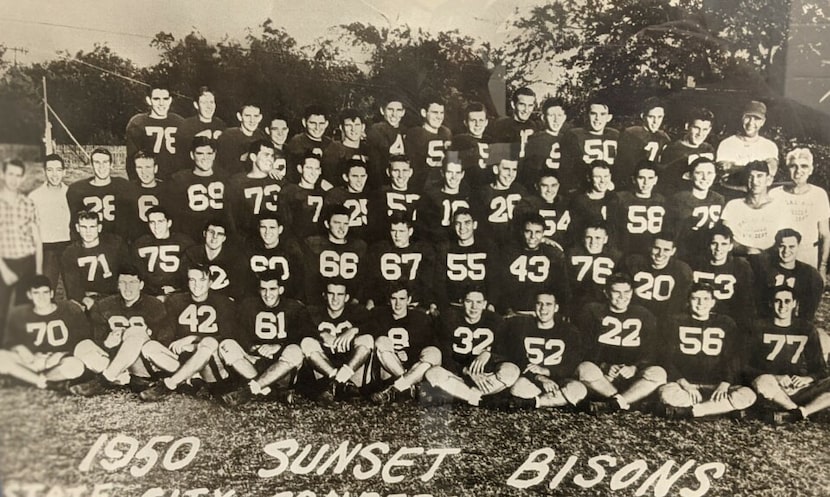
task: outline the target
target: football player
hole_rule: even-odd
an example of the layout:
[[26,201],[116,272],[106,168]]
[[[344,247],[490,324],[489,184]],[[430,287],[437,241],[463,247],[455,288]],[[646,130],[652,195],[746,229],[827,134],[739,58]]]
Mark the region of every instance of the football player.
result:
[[321,161],[323,179],[333,186],[343,186],[342,171],[343,164],[350,159],[357,158],[365,162],[368,160],[367,151],[364,141],[365,123],[360,113],[354,109],[345,109],[340,114],[340,122],[339,127],[341,135],[341,142],[333,141],[323,150]]
[[39,232],[43,247],[43,264],[42,272],[57,286],[61,272],[60,261],[61,254],[70,243],[70,221],[71,217],[66,196],[68,188],[64,182],[66,167],[64,160],[59,154],[49,154],[44,159],[44,183],[30,192],[29,197],[35,207],[37,214]]
[[236,173],[245,172],[247,166],[249,149],[252,142],[269,138],[259,128],[262,117],[260,105],[249,102],[245,102],[236,114],[236,118],[240,123],[239,127],[227,128],[217,140],[215,149],[217,162],[217,171],[221,172],[223,176],[231,176]]
[[[566,171],[561,168],[561,139],[566,130],[564,126],[567,120],[567,114],[563,102],[557,98],[548,98],[543,103],[541,109],[544,130],[531,135],[527,142],[525,158],[520,168],[521,174],[517,180],[529,190],[533,189],[540,174],[544,170],[553,170],[558,172],[560,178],[565,178],[568,182],[573,176],[573,171]],[[563,186],[566,192],[571,190],[577,186],[569,184]]]
[[418,216],[417,223],[419,236],[436,244],[452,238],[452,218],[455,212],[461,208],[470,209],[470,193],[461,183],[465,175],[458,153],[450,150],[447,154],[442,170],[444,180],[441,188],[429,190],[422,194],[416,206]]
[[375,351],[380,367],[380,378],[386,386],[370,396],[375,403],[389,403],[408,394],[410,398],[416,398],[415,389],[424,378],[426,371],[433,367],[441,365],[442,357],[441,352],[435,345],[431,320],[421,309],[412,308],[412,299],[406,283],[395,282],[388,285],[388,305],[376,308],[370,316],[375,340]]
[[296,240],[284,232],[284,226],[280,221],[275,213],[265,212],[258,216],[258,238],[247,255],[248,268],[255,279],[265,271],[275,271],[279,279],[280,293],[291,299],[305,300],[304,289],[304,265],[302,248]]
[[411,128],[406,132],[405,148],[407,156],[413,169],[412,186],[417,191],[422,191],[426,188],[436,188],[441,186],[442,179],[440,174],[445,152],[450,144],[452,133],[447,127],[443,126],[444,116],[444,102],[436,95],[423,100],[420,113],[424,123],[420,126]]
[[628,178],[636,178],[636,172],[635,167],[643,161],[658,163],[662,152],[671,139],[661,128],[665,114],[665,105],[660,99],[652,97],[645,100],[641,109],[640,116],[642,123],[625,129],[620,133],[619,140],[618,156],[615,162],[615,173],[620,179],[628,184],[617,185],[622,189],[626,189],[630,187],[637,187],[632,183],[628,183]]
[[[104,148],[97,148],[90,154],[93,173],[93,177],[76,181],[69,185],[67,192],[67,202],[72,215],[70,228],[74,228],[78,220],[76,216],[81,210],[87,210],[100,214],[102,232],[115,234],[126,240],[132,240],[135,235],[143,232],[143,226],[140,225],[136,211],[138,192],[134,183],[119,177],[112,177],[112,155],[110,151]],[[77,240],[77,236],[73,234],[73,239]]]
[[733,231],[736,251],[739,255],[747,254],[751,255],[758,254],[773,246],[775,233],[786,226],[787,220],[787,209],[781,200],[770,198],[768,191],[773,179],[766,161],[751,161],[743,168],[746,179],[747,192],[745,197],[731,200],[724,207],[720,218]]
[[504,116],[490,122],[485,132],[494,142],[503,143],[520,143],[519,157],[524,159],[527,141],[540,127],[533,117],[537,102],[535,93],[530,87],[521,87],[513,92],[510,103],[512,116]]
[[667,370],[669,382],[659,389],[661,409],[667,417],[677,419],[725,414],[734,411],[743,411],[754,404],[757,395],[748,387],[740,384],[740,374],[743,367],[745,336],[730,317],[711,312],[715,305],[714,288],[707,283],[694,283],[688,296],[689,312],[670,317],[662,331],[664,337],[663,364]]
[[177,145],[176,149],[179,165],[178,169],[189,169],[191,165],[189,154],[193,139],[197,136],[203,136],[216,141],[227,126],[221,118],[215,115],[216,107],[215,95],[209,87],[203,86],[198,89],[196,100],[192,103],[196,111],[196,116],[185,118],[179,126],[176,135]]
[[97,299],[117,293],[117,277],[122,266],[130,260],[127,245],[116,235],[103,234],[99,214],[91,211],[82,211],[77,214],[75,228],[80,238],[64,251],[61,261],[66,298],[74,301],[88,311]]
[[138,180],[136,205],[134,211],[137,216],[137,220],[130,221],[139,226],[134,235],[136,238],[150,233],[147,227],[147,211],[152,207],[169,203],[169,199],[166,194],[168,183],[162,181],[157,177],[158,167],[155,161],[155,157],[144,152],[140,151],[135,158],[135,169]]
[[467,132],[453,135],[450,149],[459,151],[461,163],[466,173],[464,182],[469,186],[474,187],[491,182],[491,174],[487,166],[487,160],[489,156],[489,148],[490,138],[484,135],[489,122],[486,108],[479,102],[472,102],[464,109],[464,124]]
[[249,150],[250,171],[246,173],[239,173],[228,179],[224,196],[233,232],[242,240],[249,243],[256,239],[257,221],[257,216],[264,212],[281,213],[278,208],[278,199],[282,189],[282,182],[274,180],[270,175],[274,166],[274,150],[269,141],[265,140],[258,140],[251,143]]
[[177,144],[177,133],[184,120],[179,114],[169,112],[172,100],[169,89],[165,85],[155,84],[149,87],[145,100],[150,109],[149,112],[137,114],[131,118],[127,125],[125,134],[127,163],[126,168],[129,180],[136,181],[136,177],[134,158],[138,151],[145,151],[153,154],[159,167],[159,177],[163,179],[169,178],[178,168],[179,164],[176,158]]
[[544,169],[537,180],[534,192],[523,197],[516,206],[513,218],[517,223],[521,223],[527,216],[538,214],[545,220],[544,243],[558,244],[561,248],[566,245],[566,237],[571,220],[571,216],[569,208],[569,200],[564,194],[560,194],[561,190],[560,175],[556,170]]
[[310,335],[310,318],[304,305],[299,301],[282,297],[283,291],[277,271],[267,270],[258,274],[260,295],[247,298],[241,304],[240,315],[242,330],[236,332],[237,338],[226,338],[219,343],[219,354],[222,360],[247,382],[236,390],[222,396],[222,400],[229,405],[243,404],[256,396],[265,396],[272,394],[287,404],[293,404],[293,385],[304,358],[300,345],[301,340]]
[[706,158],[714,162],[714,148],[706,140],[712,128],[714,121],[714,116],[708,109],[702,108],[692,109],[687,117],[685,125],[685,135],[680,139],[668,144],[661,154],[658,173],[661,179],[657,190],[668,196],[685,188],[684,174],[692,168],[692,164],[699,158]]
[[802,420],[817,412],[830,407],[830,383],[827,379],[826,365],[815,328],[811,323],[794,317],[794,310],[798,304],[791,288],[781,287],[772,292],[774,316],[757,322],[753,327],[750,342],[750,364],[747,372],[753,387],[760,397],[775,407],[769,414],[769,420],[777,424]]
[[586,348],[586,360],[577,367],[577,376],[591,394],[603,400],[599,402],[591,402],[589,407],[592,413],[602,413],[621,409],[627,410],[650,395],[666,382],[667,372],[656,363],[660,345],[654,315],[641,305],[632,304],[633,282],[627,275],[617,273],[608,278],[606,289],[607,303],[590,303],[583,310],[577,322],[580,330],[587,335]]
[[168,325],[174,330],[170,340],[163,342],[177,358],[179,365],[171,371],[171,375],[158,381],[138,394],[141,400],[149,402],[161,400],[198,374],[206,384],[215,384],[222,380],[227,379],[229,375],[218,356],[219,344],[226,338],[232,338],[238,321],[234,304],[228,297],[211,291],[211,269],[205,265],[194,265],[187,268],[188,292],[171,295],[165,302]]
[[719,167],[726,175],[722,185],[729,190],[747,192],[747,181],[745,169],[751,162],[759,161],[764,163],[769,174],[771,183],[777,174],[779,161],[779,153],[777,145],[771,140],[763,137],[759,134],[766,121],[767,105],[758,101],[751,101],[745,106],[741,120],[742,127],[739,133],[728,137],[721,141],[716,151],[716,160]]
[[[285,147],[285,151],[288,163],[293,164],[299,163],[309,151],[319,157],[323,157],[323,151],[329,147],[332,141],[326,134],[329,123],[325,109],[318,105],[310,105],[305,108],[302,120],[303,132],[295,135],[288,141]],[[290,182],[298,182],[298,175],[296,170],[290,169],[287,174]]]
[[150,295],[158,297],[163,301],[166,296],[174,292],[183,290],[185,286],[182,263],[185,251],[195,244],[191,238],[178,232],[171,231],[172,221],[166,209],[162,207],[152,207],[147,212],[148,223],[150,234],[142,236],[133,244],[131,248],[147,293]]
[[36,275],[26,283],[19,286],[25,293],[30,303],[17,306],[10,311],[3,343],[0,352],[0,375],[11,376],[41,389],[51,386],[56,387],[81,376],[84,372],[84,365],[73,353],[75,346],[89,335],[89,326],[83,312],[70,302],[55,302],[51,282],[44,275]]
[[118,276],[118,294],[107,297],[97,302],[91,309],[92,337],[79,343],[75,349],[75,355],[82,360],[89,371],[97,374],[92,380],[70,387],[72,393],[83,396],[93,396],[102,394],[118,386],[130,385],[134,389],[139,391],[149,386],[150,380],[158,372],[173,372],[179,367],[178,358],[162,344],[169,343],[172,331],[166,315],[165,307],[159,300],[143,292],[144,283],[135,267],[125,266]]
[[308,153],[296,167],[299,174],[299,180],[298,184],[290,183],[285,184],[278,201],[283,204],[281,208],[290,222],[290,230],[294,236],[300,239],[320,234],[320,215],[323,209],[325,190],[320,186],[321,166],[319,157]]
[[369,223],[374,239],[384,239],[390,217],[397,211],[403,212],[411,222],[415,221],[417,213],[416,207],[421,195],[410,186],[413,171],[408,159],[402,156],[392,156],[387,171],[390,181],[390,185],[384,185],[370,198],[369,211]]
[[631,178],[632,187],[630,191],[621,191],[614,197],[609,206],[610,217],[609,224],[612,238],[618,248],[627,254],[634,253],[644,253],[648,251],[648,243],[652,237],[663,229],[663,223],[666,213],[666,201],[662,195],[653,191],[658,181],[655,163],[644,161],[634,166],[634,174]]
[[591,164],[588,179],[590,186],[587,191],[572,198],[569,209],[571,216],[568,237],[572,240],[577,240],[587,225],[608,219],[608,206],[615,196],[610,165],[604,161],[595,161]]
[[401,122],[406,112],[403,101],[397,97],[388,97],[381,100],[379,108],[384,121],[375,123],[366,131],[366,142],[369,168],[368,189],[372,191],[376,190],[385,183],[384,172],[388,165],[391,156],[406,156],[403,128],[401,128]]
[[510,389],[522,373],[519,367],[493,351],[493,344],[502,340],[504,325],[502,318],[488,309],[486,293],[483,287],[471,286],[464,292],[462,308],[450,308],[441,315],[437,338],[442,354],[442,365],[430,368],[425,375],[426,382],[432,387],[475,406],[480,405],[484,396],[491,396]]
[[228,240],[228,230],[227,225],[222,219],[211,219],[206,222],[203,229],[201,238],[204,243],[191,246],[185,252],[185,267],[204,265],[209,269],[211,277],[209,282],[211,291],[239,300],[246,292],[246,284],[249,274],[245,257],[239,257],[240,251],[238,247],[232,240]]
[[781,201],[787,208],[787,226],[796,229],[803,237],[797,259],[819,269],[822,278],[826,280],[828,257],[830,253],[830,204],[827,193],[823,188],[807,183],[814,170],[812,152],[807,148],[796,148],[787,153],[785,164],[793,184],[774,188],[769,193],[770,197]]
[[268,124],[265,128],[265,133],[273,146],[275,153],[275,167],[282,163],[288,164],[285,154],[285,146],[288,139],[290,129],[289,129],[287,116],[281,113],[276,113],[268,120]]
[[512,241],[511,224],[514,217],[514,211],[517,204],[527,193],[524,187],[516,181],[519,168],[518,155],[518,147],[513,144],[491,144],[490,151],[490,160],[494,164],[493,169],[495,176],[494,182],[475,190],[471,199],[472,207],[482,221],[482,233],[497,243],[502,244]]
[[365,331],[366,319],[366,310],[356,304],[349,304],[351,299],[346,281],[341,278],[329,279],[325,284],[323,294],[324,306],[310,306],[311,321],[316,330],[314,334],[302,340],[301,346],[305,359],[322,382],[318,399],[326,404],[338,398],[354,395],[358,388],[368,384],[370,373],[365,366],[371,357],[374,347],[374,337]]
[[711,189],[716,176],[716,171],[714,161],[707,157],[700,157],[693,161],[684,177],[688,175],[691,181],[691,188],[676,192],[672,197],[667,207],[668,211],[665,223],[668,229],[672,230],[678,241],[678,253],[681,259],[690,260],[703,251],[706,242],[705,237],[706,230],[713,227],[719,220],[725,201],[723,196]]
[[[350,211],[349,224],[349,231],[352,237],[366,241],[371,241],[369,222],[370,216],[369,210],[370,204],[370,195],[365,190],[368,175],[366,162],[358,159],[349,159],[343,166],[343,173],[342,178],[345,186],[336,187],[328,191],[324,197],[324,207],[332,205],[340,205],[345,207]],[[370,206],[375,207],[374,203]]]
[[571,310],[574,317],[590,302],[604,302],[606,298],[605,291],[608,277],[615,273],[622,258],[622,253],[609,245],[606,223],[599,221],[585,227],[583,238],[566,253],[567,270],[570,286],[573,293]]
[[[603,161],[610,166],[614,166],[617,153],[617,146],[619,131],[607,126],[613,117],[606,103],[599,101],[590,101],[588,107],[587,128],[573,128],[563,137],[561,165],[568,171],[573,171],[573,178],[584,178],[589,172],[589,166],[596,161]],[[613,174],[614,184],[619,183],[621,179],[619,173],[614,169]],[[581,185],[575,185],[576,190],[579,190]]]
[[506,356],[521,369],[522,374],[511,388],[510,393],[517,398],[525,400],[525,404],[538,408],[551,407],[575,406],[585,399],[587,392],[585,385],[573,378],[577,366],[584,358],[584,353],[581,334],[572,324],[560,318],[558,313],[559,307],[555,294],[542,289],[535,297],[535,309],[532,317],[517,317],[506,320],[505,341],[496,345],[497,350],[503,350]]

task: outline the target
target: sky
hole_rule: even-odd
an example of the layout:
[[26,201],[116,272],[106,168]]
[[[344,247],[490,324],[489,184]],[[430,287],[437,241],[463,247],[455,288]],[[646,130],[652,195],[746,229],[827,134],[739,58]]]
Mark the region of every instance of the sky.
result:
[[224,0],[74,0],[65,2],[52,0],[0,0],[0,44],[29,51],[27,53],[8,51],[5,60],[26,63],[53,59],[57,51],[91,51],[96,43],[106,43],[117,53],[140,65],[151,65],[157,61],[157,53],[148,43],[158,31],[170,32],[178,39],[195,30],[211,41],[218,41],[225,37],[242,40],[248,28],[255,29],[268,17],[278,26],[282,26],[303,46],[325,35],[328,28],[340,24],[358,21],[379,26],[406,24],[432,31],[459,29],[462,33],[495,43],[502,42],[506,35],[506,21],[519,6],[524,9],[533,4],[532,0],[344,0],[238,0],[233,2]]

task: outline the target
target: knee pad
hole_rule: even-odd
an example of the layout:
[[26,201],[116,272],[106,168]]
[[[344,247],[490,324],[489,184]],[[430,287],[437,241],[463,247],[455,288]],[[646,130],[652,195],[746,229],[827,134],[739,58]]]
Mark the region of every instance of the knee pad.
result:
[[772,399],[778,391],[782,391],[774,375],[768,374],[762,374],[753,380],[752,385],[756,392],[763,397],[767,399]]
[[299,368],[302,364],[304,359],[304,355],[302,350],[299,345],[291,344],[286,346],[283,350],[279,360],[284,362],[288,364],[294,368]]
[[504,384],[508,387],[511,387],[519,378],[521,374],[521,371],[518,366],[510,362],[504,362],[499,365],[495,376]]
[[755,392],[747,386],[741,386],[730,393],[729,398],[730,402],[735,409],[739,410],[746,409],[752,406],[757,399]]
[[641,374],[641,378],[656,384],[661,385],[665,384],[667,381],[667,374],[664,368],[657,366],[649,366],[644,369]]
[[592,362],[586,361],[579,364],[576,369],[577,378],[581,382],[585,382],[589,383],[597,381],[605,376],[597,364]]
[[217,352],[219,345],[218,341],[212,337],[205,337],[198,342],[197,346],[197,350],[201,349],[202,350],[206,350],[212,353]]
[[307,357],[315,353],[322,353],[322,346],[318,340],[310,337],[305,337],[301,342],[300,347],[305,357]]
[[84,339],[76,345],[72,354],[73,356],[83,362],[84,365],[92,371],[99,373],[103,372],[109,364],[110,358],[108,354],[103,349],[90,339]]
[[576,405],[587,397],[588,391],[586,386],[579,381],[573,380],[568,380],[561,388],[562,393],[566,400],[572,405]]
[[354,348],[361,347],[367,348],[371,350],[374,349],[374,344],[375,344],[374,340],[372,336],[367,334],[363,334],[355,337],[354,340]]
[[392,341],[389,337],[385,336],[380,336],[375,340],[374,344],[375,350],[379,353],[394,352],[394,345]]
[[219,357],[227,364],[233,364],[246,356],[246,355],[241,346],[233,339],[224,339],[219,345]]
[[62,359],[57,367],[59,367],[63,375],[67,379],[73,379],[78,378],[84,373],[85,369],[84,363],[79,359],[73,356],[69,356]]
[[433,366],[440,366],[442,362],[442,355],[441,350],[434,346],[428,346],[423,349],[420,354],[419,359],[422,362],[429,364]]

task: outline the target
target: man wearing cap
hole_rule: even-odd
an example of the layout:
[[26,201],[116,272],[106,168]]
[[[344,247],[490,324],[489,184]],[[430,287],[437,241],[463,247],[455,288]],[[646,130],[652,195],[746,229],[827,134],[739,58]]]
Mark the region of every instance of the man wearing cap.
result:
[[750,101],[746,106],[742,115],[742,127],[741,132],[724,139],[717,148],[716,159],[718,166],[727,174],[724,181],[726,189],[741,191],[746,191],[746,178],[741,172],[750,161],[764,161],[768,166],[770,178],[775,178],[778,168],[778,148],[775,143],[759,134],[766,121],[766,105],[758,101]]

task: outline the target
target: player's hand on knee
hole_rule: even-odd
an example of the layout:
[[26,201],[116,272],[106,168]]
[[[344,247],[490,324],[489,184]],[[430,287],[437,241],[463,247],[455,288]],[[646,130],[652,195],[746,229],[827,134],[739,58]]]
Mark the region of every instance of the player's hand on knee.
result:
[[802,388],[810,385],[813,381],[812,377],[793,375],[791,377],[791,385],[796,388]]
[[636,374],[637,370],[636,366],[630,365],[623,365],[619,367],[618,374],[626,379],[630,379]]
[[544,377],[540,377],[539,380],[542,386],[543,390],[547,393],[551,393],[555,395],[559,393],[560,389],[557,383],[549,378]]
[[724,382],[718,385],[718,386],[713,392],[711,399],[716,402],[728,399],[728,392],[730,385]]

